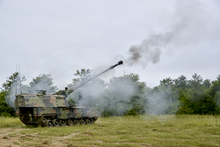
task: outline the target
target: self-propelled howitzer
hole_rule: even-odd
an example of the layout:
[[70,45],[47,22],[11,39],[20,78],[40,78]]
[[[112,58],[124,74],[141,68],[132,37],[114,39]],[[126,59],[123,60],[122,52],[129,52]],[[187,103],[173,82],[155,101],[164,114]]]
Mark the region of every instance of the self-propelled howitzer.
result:
[[65,91],[61,91],[61,96],[57,93],[50,95],[52,94],[46,94],[46,90],[39,90],[37,94],[29,94],[23,93],[16,95],[16,98],[14,103],[16,108],[16,115],[18,115],[20,119],[25,125],[29,125],[36,126],[38,125],[50,127],[57,126],[73,125],[82,124],[91,124],[95,122],[98,118],[100,115],[100,113],[94,109],[91,109],[87,107],[74,105],[66,100],[67,95],[77,89],[81,87],[90,81],[99,76],[119,65],[124,64],[122,63],[124,62],[120,61],[118,63],[114,65],[102,72],[80,84],[70,89],[66,89]]

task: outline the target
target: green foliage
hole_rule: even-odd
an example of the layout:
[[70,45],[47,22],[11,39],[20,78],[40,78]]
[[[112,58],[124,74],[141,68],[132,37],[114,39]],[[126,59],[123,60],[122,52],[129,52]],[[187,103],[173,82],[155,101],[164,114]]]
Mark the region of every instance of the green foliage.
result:
[[117,115],[121,116],[122,115],[131,115],[144,114],[145,112],[145,97],[144,97],[146,85],[144,82],[139,82],[139,75],[135,74],[131,73],[133,74],[126,74],[122,76],[118,77],[113,77],[108,84],[108,95],[105,96],[105,101],[104,103],[106,104],[104,110],[101,110],[101,112],[104,112],[103,116],[106,116],[106,113],[111,114],[111,116]]
[[[75,91],[72,101],[80,103],[80,101],[84,101],[83,105],[94,107],[99,110],[104,117],[111,116],[133,115],[144,114],[156,115],[167,114],[220,114],[220,76],[218,76],[216,81],[211,81],[208,79],[204,80],[204,82],[202,77],[196,73],[192,75],[192,79],[188,80],[184,75],[182,75],[176,79],[166,78],[160,81],[160,85],[152,88],[147,87],[145,82],[140,82],[139,75],[131,73],[132,74],[126,74],[122,76],[116,77],[111,78],[109,84],[102,81],[99,83],[92,81],[87,85],[86,85],[84,90]],[[91,70],[83,69],[74,74],[80,78],[73,79],[73,86],[80,82],[92,77],[91,74]],[[100,87],[96,89],[90,90],[88,85],[95,87],[94,83],[98,84]],[[91,94],[98,90],[103,92],[96,96]],[[86,96],[85,95],[86,91],[90,91]]]
[[173,89],[172,85],[167,85],[166,83],[166,86],[158,86],[153,88],[147,96],[147,114],[153,115],[170,114],[174,114],[178,111],[179,101],[179,95],[178,91],[174,88]]
[[50,74],[42,74],[40,75],[35,78],[33,78],[33,79],[29,84],[30,88],[29,86],[29,91],[27,92],[33,93],[37,91],[35,90],[45,90],[49,93],[53,93],[57,91],[58,90],[57,86],[53,86],[53,77],[52,79]]
[[164,79],[161,81],[160,82],[160,86],[167,87],[172,85],[173,84],[173,80],[169,77],[169,78]]
[[91,74],[92,71],[89,69],[81,69],[81,71],[77,70],[75,74],[73,75],[78,76],[80,77],[78,78],[73,79],[73,83],[75,84],[76,82],[76,84],[80,82],[82,82],[92,77]]
[[[84,85],[84,83],[82,86],[81,84],[93,77],[92,75],[92,71],[88,69],[81,69],[81,71],[77,70],[75,76],[77,76],[77,78],[75,78],[71,81],[73,82],[67,86],[70,90],[70,88],[74,88],[78,87],[75,91],[68,96],[69,101],[73,102],[75,104],[79,104],[80,102],[81,101],[81,104],[92,107],[94,107],[95,103],[94,105],[95,101],[93,100],[94,96],[96,99],[97,95],[96,93],[99,93],[100,91],[104,91],[106,84],[102,79],[98,78],[96,78],[91,81],[90,81]],[[80,100],[86,99],[86,101],[82,101]],[[80,84],[81,86],[79,86]]]
[[2,89],[0,93],[0,117],[1,115],[4,116],[15,116],[15,111],[13,107],[13,102],[11,100],[11,93],[15,93],[16,92],[14,91],[19,89],[15,89],[15,85],[19,85],[22,81],[25,81],[25,77],[21,77],[18,72],[16,72],[12,74],[2,85]]
[[185,90],[183,89],[187,88],[187,84],[188,84],[187,78],[183,75],[182,75],[176,79],[172,80],[174,81],[174,84],[175,88],[176,88],[180,91]]
[[207,79],[203,81],[203,80],[200,75],[195,74],[191,77],[193,77],[193,79],[188,81],[188,84],[186,89],[182,90],[180,90],[181,95],[180,96],[180,100],[181,104],[179,108],[178,114],[220,114],[218,110],[219,110],[219,106],[217,104],[218,100],[218,96],[216,95],[220,89],[220,82],[216,81],[213,81],[211,85],[211,81]]
[[220,114],[220,91],[217,91],[214,97],[214,101],[216,102],[215,106],[216,104],[216,110],[215,110],[217,114]]
[[34,80],[30,82],[29,85],[23,85],[21,82],[25,81],[25,76],[21,77],[18,72],[15,72],[7,79],[5,83],[2,84],[2,86],[0,94],[0,116],[15,116],[15,111],[13,107],[14,105],[15,94],[22,92],[33,93],[35,92],[36,94],[36,90],[46,90],[50,93],[55,92],[58,88],[55,86],[53,86],[51,75],[44,74],[40,75],[35,78],[32,79]]
[[[151,115],[172,114],[220,114],[220,75],[218,75],[216,80],[212,81],[208,79],[203,80],[201,76],[196,73],[192,75],[192,79],[188,80],[184,75],[182,75],[176,79],[166,78],[160,81],[160,85],[153,88],[148,88],[145,82],[141,82],[138,74],[130,73],[132,74],[125,74],[122,76],[110,78],[109,84],[99,78],[96,78],[76,90],[68,97],[70,102],[81,105],[95,108],[100,111],[102,116],[106,117],[111,116],[119,116],[132,115],[147,114]],[[22,87],[25,92],[32,93],[36,90],[45,90],[49,93],[55,92],[58,88],[53,85],[53,80],[50,74],[42,74],[33,79],[28,85],[22,85],[21,82],[25,80],[25,77],[21,77],[18,73],[13,73],[2,85],[0,93],[0,115],[5,116],[13,116],[15,115],[11,96],[15,94],[14,90],[19,91],[16,87]],[[72,83],[68,85],[68,88],[73,88],[93,77],[92,75],[92,71],[88,69],[77,70],[75,74],[76,78],[73,79]]]
[[3,116],[11,116],[10,111],[10,107],[8,107],[8,105],[5,100],[5,96],[6,92],[2,91],[1,93],[0,91],[0,117]]

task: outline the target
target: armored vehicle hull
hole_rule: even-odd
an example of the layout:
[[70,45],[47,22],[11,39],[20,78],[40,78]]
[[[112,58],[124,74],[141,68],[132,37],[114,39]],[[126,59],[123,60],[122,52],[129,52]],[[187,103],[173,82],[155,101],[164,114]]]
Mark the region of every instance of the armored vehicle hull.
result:
[[26,125],[36,126],[38,125],[50,127],[57,126],[73,125],[82,124],[91,124],[95,122],[98,118],[100,115],[100,113],[94,109],[90,109],[86,107],[75,106],[65,100],[64,96],[60,95],[44,95],[38,94],[34,95],[26,94],[25,94],[16,95],[15,105],[16,107],[16,115],[18,115],[21,121]]

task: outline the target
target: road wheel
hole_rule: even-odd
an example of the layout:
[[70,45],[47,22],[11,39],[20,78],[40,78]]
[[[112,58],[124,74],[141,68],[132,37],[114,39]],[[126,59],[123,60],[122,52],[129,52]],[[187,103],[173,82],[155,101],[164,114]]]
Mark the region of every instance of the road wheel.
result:
[[51,120],[47,120],[47,126],[48,128],[53,127],[53,122]]
[[25,114],[20,118],[22,122],[27,123],[30,121],[30,118],[28,114]]
[[60,123],[60,125],[63,126],[65,126],[67,122],[66,120],[62,120],[61,118]]
[[85,119],[81,118],[80,120],[80,124],[83,125],[87,124],[86,123]]
[[90,119],[86,119],[86,124],[90,124],[91,123]]
[[74,119],[74,125],[78,125],[79,124],[79,120],[78,119]]
[[95,121],[92,117],[90,120],[90,124],[93,124]]
[[68,125],[73,126],[71,125],[75,125],[74,124],[72,119],[68,119]]
[[42,116],[42,118],[41,118],[44,123],[48,122],[47,121],[47,120],[46,116]]
[[57,127],[61,125],[60,124],[59,120],[55,119],[53,121],[53,125]]

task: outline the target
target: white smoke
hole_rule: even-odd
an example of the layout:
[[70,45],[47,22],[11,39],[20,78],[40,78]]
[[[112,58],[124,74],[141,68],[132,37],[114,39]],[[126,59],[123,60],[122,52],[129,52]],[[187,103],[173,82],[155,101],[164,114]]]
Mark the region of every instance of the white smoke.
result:
[[44,75],[39,75],[39,76],[35,78],[37,79],[33,79],[33,81],[29,83],[29,88],[27,88],[28,91],[26,92],[33,94],[34,94],[38,91],[36,90],[46,90],[47,92],[47,93],[51,94],[57,91],[58,90],[57,86],[53,86],[52,78],[50,78],[51,75],[50,74],[48,75],[42,74]]
[[[22,82],[26,80],[24,76],[22,78],[20,74],[21,73],[15,73],[10,77],[12,78],[13,76],[13,79],[7,80],[9,82],[6,84],[10,84],[9,80],[10,81],[12,82],[11,88],[10,86],[10,89],[8,89],[10,93],[7,95],[6,96],[6,101],[9,106],[14,107],[15,96],[18,94],[22,93],[22,86],[23,88]],[[18,74],[17,75],[17,76],[14,75]]]
[[180,103],[178,99],[179,97],[179,95],[177,93],[173,92],[171,87],[158,87],[156,91],[155,91],[151,94],[147,96],[147,114],[150,115],[159,115],[166,114],[169,110],[169,113],[176,114],[179,108],[178,107]]
[[69,99],[74,98],[74,102],[75,101],[80,105],[94,107],[98,107],[104,109],[112,109],[118,113],[123,114],[128,108],[127,106],[131,99],[131,97],[134,93],[135,89],[135,85],[132,82],[132,81],[126,78],[114,77],[115,78],[111,78],[109,83],[105,83],[104,81],[100,79],[96,79],[80,88],[72,93],[73,94],[69,95]]
[[[123,115],[127,113],[135,107],[135,105],[139,107],[143,106],[143,109],[145,109],[145,114],[151,115],[174,114],[178,111],[178,107],[180,103],[178,99],[179,96],[177,91],[172,91],[172,87],[157,87],[153,89],[147,87],[143,88],[144,92],[139,91],[139,81],[135,82],[128,78],[130,76],[124,75],[124,77],[114,77],[110,79],[110,83],[103,84],[99,79],[94,82],[93,81],[87,85],[85,85],[71,94],[68,99],[72,99],[80,105],[85,106],[94,107],[99,109],[102,111],[108,111],[109,114],[111,110],[114,114],[112,115]],[[98,84],[102,83],[102,85]]]
[[22,82],[24,82],[26,80],[24,76],[22,78],[20,74],[17,75],[17,76],[13,81],[10,91],[9,95],[6,96],[6,100],[8,105],[12,107],[14,107],[14,102],[16,97],[15,96],[19,94],[25,93],[32,94],[36,94],[37,92],[37,90],[46,90],[48,94],[49,93],[53,93],[58,90],[57,86],[53,86],[52,78],[49,77],[52,75],[45,75],[47,74],[40,75],[34,79],[33,80],[33,81],[29,83],[29,85],[22,84]]

